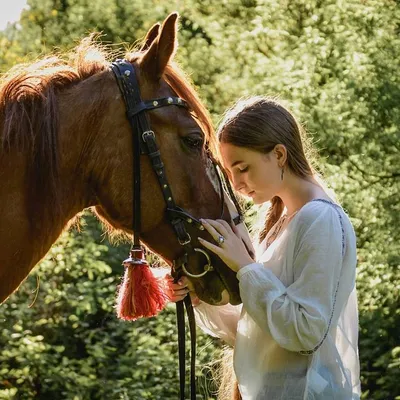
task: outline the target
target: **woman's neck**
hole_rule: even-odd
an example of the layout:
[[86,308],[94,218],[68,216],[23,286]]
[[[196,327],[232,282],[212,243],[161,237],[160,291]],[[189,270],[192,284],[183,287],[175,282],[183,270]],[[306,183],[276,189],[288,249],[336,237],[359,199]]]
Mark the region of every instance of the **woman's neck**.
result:
[[329,196],[321,186],[317,182],[314,178],[310,177],[310,179],[301,178],[292,174],[285,174],[285,184],[282,191],[277,194],[282,200],[286,208],[288,217],[289,216],[296,212],[308,202],[316,198],[322,198],[330,200]]

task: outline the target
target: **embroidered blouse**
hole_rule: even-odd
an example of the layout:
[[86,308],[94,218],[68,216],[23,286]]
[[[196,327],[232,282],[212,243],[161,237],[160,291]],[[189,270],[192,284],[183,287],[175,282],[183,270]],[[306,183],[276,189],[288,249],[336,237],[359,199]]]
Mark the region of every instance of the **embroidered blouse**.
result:
[[341,400],[360,399],[359,361],[358,356],[358,314],[355,282],[356,268],[356,238],[351,222],[341,207],[334,203],[321,199],[316,199],[303,206],[269,247],[265,248],[266,238],[256,249],[256,262],[243,267],[237,274],[243,305],[212,306],[201,302],[195,309],[197,324],[208,334],[219,337],[234,347],[234,368],[243,400]]

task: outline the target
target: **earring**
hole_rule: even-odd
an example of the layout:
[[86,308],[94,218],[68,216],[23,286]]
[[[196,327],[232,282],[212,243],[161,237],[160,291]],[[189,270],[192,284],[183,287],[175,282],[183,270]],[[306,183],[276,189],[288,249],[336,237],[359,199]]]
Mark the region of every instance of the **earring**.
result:
[[284,172],[284,168],[282,168],[281,171],[281,181],[283,181]]

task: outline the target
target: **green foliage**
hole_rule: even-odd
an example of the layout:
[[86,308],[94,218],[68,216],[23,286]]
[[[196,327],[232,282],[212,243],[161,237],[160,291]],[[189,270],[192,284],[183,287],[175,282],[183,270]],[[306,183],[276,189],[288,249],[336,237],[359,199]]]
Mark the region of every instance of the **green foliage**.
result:
[[[116,252],[115,248],[100,242],[100,228],[93,216],[87,214],[82,219],[83,231],[64,233],[35,271],[22,286],[0,309],[1,332],[0,339],[0,399],[99,399],[176,399],[178,395],[177,334],[174,307],[168,306],[158,317],[129,323],[118,320],[113,309],[116,289],[122,268],[120,258],[128,253],[129,248],[125,245]],[[204,394],[208,389],[202,373],[202,366],[218,355],[218,351],[209,345],[209,339],[200,334],[198,344],[200,351],[197,359],[199,382]],[[40,277],[40,286],[37,298],[33,306],[28,306],[33,300],[37,277]]]
[[[362,371],[363,398],[380,400],[395,399],[399,392],[400,262],[400,170],[399,47],[400,8],[397,1],[325,0],[224,0],[220,2],[189,0],[172,5],[156,0],[109,0],[98,2],[83,0],[29,0],[30,9],[23,13],[20,25],[0,33],[0,69],[4,71],[16,63],[57,48],[62,50],[71,47],[90,31],[102,31],[104,43],[125,43],[128,47],[143,37],[149,27],[175,9],[181,13],[179,61],[191,75],[216,122],[226,108],[241,96],[253,94],[278,95],[286,101],[304,123],[321,155],[318,164],[352,218],[357,233],[359,258],[358,277],[360,323],[360,355]],[[176,349],[172,310],[168,309],[157,319],[128,324],[117,321],[113,315],[113,300],[120,270],[120,255],[105,242],[101,243],[98,229],[89,221],[83,235],[65,234],[38,268],[41,277],[41,288],[35,306],[30,309],[23,305],[31,301],[36,275],[31,276],[16,295],[0,308],[1,334],[0,345],[0,398],[53,398],[176,398]],[[214,341],[200,354],[199,366],[218,353],[219,342]],[[158,372],[149,370],[148,365],[158,366]]]

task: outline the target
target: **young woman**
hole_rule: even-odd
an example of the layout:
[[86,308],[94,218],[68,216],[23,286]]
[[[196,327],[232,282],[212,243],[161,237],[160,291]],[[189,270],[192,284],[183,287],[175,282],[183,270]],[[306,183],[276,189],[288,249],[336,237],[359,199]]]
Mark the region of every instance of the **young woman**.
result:
[[[358,347],[358,315],[355,283],[356,267],[356,240],[352,224],[344,211],[326,191],[306,156],[303,131],[291,113],[275,100],[262,97],[255,97],[239,101],[227,114],[217,132],[222,162],[236,191],[252,198],[255,204],[270,203],[255,258],[251,257],[241,239],[225,221],[203,220],[204,226],[216,241],[212,244],[202,239],[201,244],[222,258],[231,269],[237,272],[243,304],[239,306],[213,306],[197,301],[196,311],[198,323],[203,330],[221,338],[234,347],[234,368],[241,396],[245,400],[340,400],[360,399]],[[177,285],[170,281],[171,301],[178,301],[188,294],[191,285],[185,277]]]

